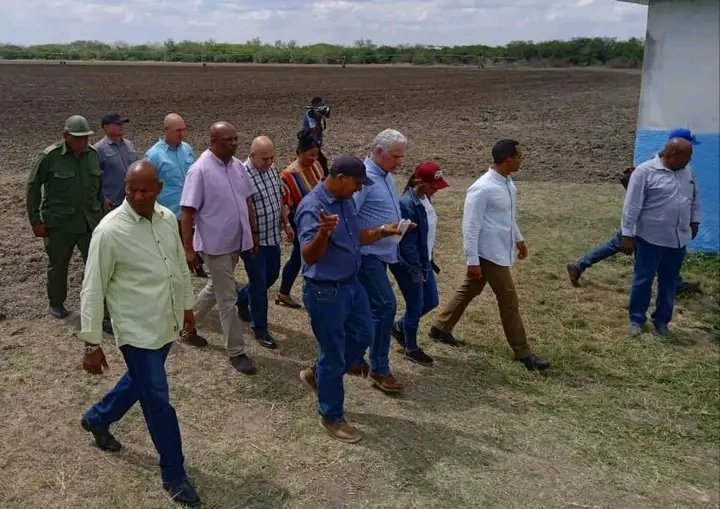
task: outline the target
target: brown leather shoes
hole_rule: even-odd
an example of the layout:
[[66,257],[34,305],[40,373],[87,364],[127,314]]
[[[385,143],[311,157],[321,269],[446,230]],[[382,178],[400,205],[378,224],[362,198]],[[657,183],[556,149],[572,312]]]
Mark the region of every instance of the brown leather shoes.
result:
[[180,333],[180,339],[184,342],[196,347],[201,348],[208,346],[208,341],[203,337],[198,334],[196,328],[191,331],[184,329]]
[[373,386],[374,386],[386,393],[396,393],[400,392],[405,388],[405,384],[399,381],[390,373],[386,375],[378,375],[371,373],[368,376]]
[[303,369],[300,373],[300,378],[302,382],[310,388],[317,394],[317,386],[315,376],[315,368],[313,367],[311,368]]
[[329,422],[321,418],[320,423],[321,427],[327,431],[332,437],[339,441],[350,444],[359,442],[362,438],[361,433],[355,428],[349,424],[344,420],[337,422]]

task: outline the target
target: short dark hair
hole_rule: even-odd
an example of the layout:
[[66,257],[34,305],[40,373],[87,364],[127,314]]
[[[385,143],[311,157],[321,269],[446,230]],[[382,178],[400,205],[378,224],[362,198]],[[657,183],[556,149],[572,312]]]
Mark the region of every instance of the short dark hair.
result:
[[518,148],[519,142],[511,139],[504,139],[495,143],[492,149],[492,156],[495,164],[501,164],[510,158],[518,155]]
[[311,103],[312,106],[318,106],[322,104],[323,103],[323,99],[319,96],[316,96],[312,98]]
[[320,146],[317,140],[314,136],[312,129],[306,128],[298,132],[297,136],[298,140],[297,151],[300,152],[305,152],[314,148],[319,148]]

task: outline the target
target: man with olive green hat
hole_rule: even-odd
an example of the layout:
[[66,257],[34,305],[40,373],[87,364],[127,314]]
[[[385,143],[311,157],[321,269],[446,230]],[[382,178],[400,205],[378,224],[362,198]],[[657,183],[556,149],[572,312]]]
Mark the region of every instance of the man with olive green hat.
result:
[[47,147],[36,158],[28,175],[26,200],[28,216],[35,236],[43,239],[48,258],[47,291],[51,315],[61,319],[67,317],[69,313],[64,305],[67,294],[67,274],[72,253],[77,245],[84,262],[87,256],[92,232],[103,216],[102,175],[99,156],[94,148],[89,145],[89,136],[93,134],[86,119],[78,115],[73,115],[66,120],[62,140]]

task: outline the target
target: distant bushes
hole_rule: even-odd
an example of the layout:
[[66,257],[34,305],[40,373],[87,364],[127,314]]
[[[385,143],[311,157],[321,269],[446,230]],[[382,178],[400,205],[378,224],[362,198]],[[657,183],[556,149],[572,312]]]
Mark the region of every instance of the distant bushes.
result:
[[108,44],[97,41],[77,41],[67,44],[50,44],[27,46],[0,44],[0,58],[5,59],[151,61],[181,62],[256,63],[292,63],[309,64],[316,63],[339,64],[343,62],[355,64],[478,65],[496,66],[517,63],[541,66],[606,66],[624,68],[640,67],[643,55],[643,40],[633,38],[626,41],[618,41],[613,38],[578,38],[567,41],[554,40],[536,43],[532,41],[516,41],[503,46],[472,45],[447,47],[443,46],[402,45],[398,46],[377,45],[369,40],[356,41],[353,46],[341,46],[326,44],[299,46],[293,41],[270,44],[255,39],[242,44],[218,43],[214,41],[201,42],[168,40],[163,43],[132,45],[122,42]]

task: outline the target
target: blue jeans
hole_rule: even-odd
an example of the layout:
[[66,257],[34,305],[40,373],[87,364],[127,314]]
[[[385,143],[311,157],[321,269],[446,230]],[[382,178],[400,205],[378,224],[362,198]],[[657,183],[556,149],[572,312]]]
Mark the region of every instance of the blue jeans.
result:
[[655,325],[667,325],[671,320],[673,311],[678,278],[686,250],[685,248],[669,248],[652,244],[639,237],[635,237],[635,263],[630,294],[629,310],[630,322],[642,326],[647,320],[646,315],[651,299],[652,284],[657,274],[658,286],[656,308],[651,318]]
[[335,422],[343,420],[344,391],[343,377],[347,369],[360,361],[371,340],[370,311],[367,294],[357,279],[344,283],[318,283],[306,278],[303,290],[303,301],[310,318],[311,326],[319,346],[319,352],[315,372],[319,413],[326,421]]
[[406,304],[406,310],[404,316],[395,324],[405,335],[405,348],[407,352],[418,350],[417,335],[420,318],[438,306],[439,302],[438,291],[434,273],[431,269],[424,272],[425,282],[414,282],[406,265],[399,263],[390,265],[390,269],[395,278],[402,293]]
[[[578,269],[582,272],[589,268],[593,265],[622,251],[622,230],[617,230],[612,238],[604,243],[597,246],[591,251],[582,256],[575,264]],[[681,286],[683,282],[682,275],[678,273],[677,280],[677,287]]]
[[582,272],[593,265],[601,261],[618,253],[622,252],[622,234],[621,230],[618,230],[613,237],[604,243],[599,245],[592,250],[581,257],[575,264],[578,269]]
[[372,320],[373,334],[372,342],[370,346],[370,365],[372,373],[382,376],[390,374],[389,361],[390,340],[393,322],[396,312],[396,299],[387,274],[387,264],[374,255],[363,255],[360,271],[358,277],[368,296]]
[[297,227],[294,221],[294,215],[289,215],[289,222],[295,234],[295,236],[290,256],[283,267],[282,274],[281,284],[279,289],[279,293],[289,295],[293,285],[301,269],[301,250],[299,242]]
[[258,253],[254,256],[248,253],[242,256],[249,283],[238,291],[237,305],[249,307],[253,322],[253,329],[256,337],[263,337],[268,331],[267,317],[268,311],[268,304],[267,291],[279,278],[281,251],[280,246],[260,246]]
[[151,438],[160,457],[159,463],[163,482],[174,484],[184,481],[186,477],[180,432],[176,413],[169,401],[169,390],[164,364],[173,343],[169,343],[157,350],[140,349],[129,345],[122,345],[120,349],[127,365],[127,372],[121,377],[112,390],[86,412],[85,417],[90,425],[105,428],[121,419],[134,404],[139,401]]

